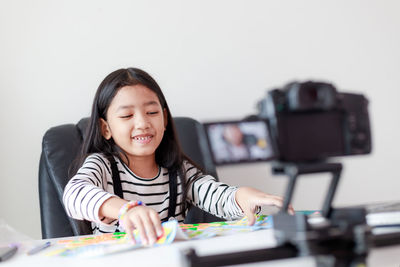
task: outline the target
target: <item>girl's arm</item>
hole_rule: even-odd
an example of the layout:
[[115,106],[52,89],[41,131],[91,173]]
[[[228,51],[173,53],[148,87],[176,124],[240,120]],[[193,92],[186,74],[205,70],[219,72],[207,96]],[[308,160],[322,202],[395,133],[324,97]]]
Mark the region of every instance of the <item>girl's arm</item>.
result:
[[[242,187],[240,188],[229,186],[223,183],[217,182],[214,177],[207,175],[208,176],[203,176],[191,184],[188,193],[188,200],[198,207],[216,216],[230,220],[237,219],[246,215],[248,218],[250,226],[255,223],[255,214],[258,207],[265,206],[265,205],[270,206],[282,207],[283,203],[283,199],[278,196],[270,195],[256,189],[249,187]],[[197,169],[192,166],[187,169],[187,176],[189,182],[197,176],[201,175]],[[292,206],[289,206],[289,213],[294,213]]]
[[204,175],[196,168],[190,164],[186,164],[186,173],[188,188],[187,200],[192,204],[218,217],[230,220],[237,219],[244,215],[241,209],[237,204],[235,200],[235,195],[237,188],[220,182],[217,182],[215,178],[209,175]]
[[[265,205],[270,206],[283,207],[283,200],[281,196],[270,195],[256,189],[249,187],[239,187],[235,195],[235,199],[238,204],[244,213],[248,218],[249,225],[253,225],[255,221],[255,217],[254,215],[258,207],[265,206]],[[289,213],[294,214],[293,208],[290,204],[289,209]]]
[[[64,190],[63,201],[67,214],[76,219],[92,221],[99,223],[106,223],[117,222],[120,209],[127,201],[116,196],[110,193],[105,190],[107,184],[112,182],[111,173],[108,163],[100,154],[94,154],[89,156],[73,178],[69,181]],[[157,212],[149,207],[143,206],[138,206],[127,211],[126,215],[123,220],[124,229],[131,238],[133,229],[137,228],[142,241],[144,245],[156,243],[156,236],[162,235],[162,229],[160,220]]]
[[67,184],[64,190],[63,199],[63,203],[66,211],[69,216],[75,219],[93,221],[97,223],[109,223],[105,217],[99,217],[99,210],[102,204],[108,199],[115,196],[104,189],[106,187],[108,179],[112,180],[111,177],[111,173],[104,159],[100,154],[92,154],[86,158],[84,163],[77,173]]
[[[132,234],[133,230],[137,228],[142,244],[147,245],[151,245],[155,243],[157,239],[157,237],[162,235],[163,231],[158,213],[151,208],[144,206],[139,205],[134,207],[127,210],[120,223],[123,227],[129,238],[130,238],[134,244],[135,240]],[[100,208],[99,215],[102,216],[115,219],[119,219],[120,212],[124,205],[129,202],[118,197],[112,197],[105,201]]]
[[108,199],[100,206],[99,213],[99,217],[106,217],[112,219],[118,219],[119,211],[122,207],[122,206],[128,202],[129,201],[127,201],[116,196],[115,196]]

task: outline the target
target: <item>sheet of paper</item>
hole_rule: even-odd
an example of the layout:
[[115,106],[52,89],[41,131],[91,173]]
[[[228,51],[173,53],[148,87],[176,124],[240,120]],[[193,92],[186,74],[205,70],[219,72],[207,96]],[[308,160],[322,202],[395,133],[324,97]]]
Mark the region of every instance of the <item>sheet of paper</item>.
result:
[[[216,236],[229,235],[258,230],[272,227],[272,222],[271,217],[263,215],[257,215],[255,224],[252,226],[248,226],[248,222],[246,217],[237,221],[229,221],[194,224],[180,224],[175,220],[162,223],[163,229],[163,235],[159,238],[154,246],[157,246],[169,244],[176,240],[203,239]],[[125,232],[109,233],[105,234],[81,237],[74,239],[67,239],[58,241],[58,247],[50,251],[45,255],[50,256],[79,257],[95,257],[118,253],[140,248],[143,248],[138,231],[134,230],[133,234],[136,241],[135,245],[127,238]]]

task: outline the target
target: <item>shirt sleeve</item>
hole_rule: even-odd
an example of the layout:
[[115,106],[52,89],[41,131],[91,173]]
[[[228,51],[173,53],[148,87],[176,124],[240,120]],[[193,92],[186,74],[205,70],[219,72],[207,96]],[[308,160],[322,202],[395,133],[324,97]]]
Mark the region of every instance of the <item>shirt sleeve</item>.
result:
[[99,154],[92,154],[86,158],[84,163],[75,176],[71,178],[64,189],[63,200],[64,206],[67,213],[72,218],[80,220],[86,220],[98,223],[104,223],[104,217],[103,220],[99,218],[99,210],[101,205],[108,199],[114,195],[105,191],[107,183],[107,177],[111,177],[111,172],[107,161]]
[[239,219],[245,215],[235,200],[235,196],[237,189],[237,187],[230,186],[221,182],[217,182],[215,177],[209,175],[205,175],[195,167],[189,163],[185,163],[186,175],[188,187],[187,200],[192,204],[216,216],[229,220]]

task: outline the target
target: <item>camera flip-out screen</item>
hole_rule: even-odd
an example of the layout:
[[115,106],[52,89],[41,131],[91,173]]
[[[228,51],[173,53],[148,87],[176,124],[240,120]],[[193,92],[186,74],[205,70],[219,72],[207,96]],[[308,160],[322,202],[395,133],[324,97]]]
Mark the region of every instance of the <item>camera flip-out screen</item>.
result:
[[248,162],[267,161],[273,159],[275,155],[270,136],[267,122],[263,120],[258,120],[256,121],[229,121],[206,123],[204,125],[208,141],[208,144],[212,152],[213,160],[216,165],[231,164]]

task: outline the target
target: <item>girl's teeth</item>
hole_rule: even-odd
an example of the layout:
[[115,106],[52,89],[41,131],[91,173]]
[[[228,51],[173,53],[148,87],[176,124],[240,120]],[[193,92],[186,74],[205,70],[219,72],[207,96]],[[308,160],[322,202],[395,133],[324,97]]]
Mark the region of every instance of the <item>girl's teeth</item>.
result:
[[139,140],[146,140],[150,138],[151,137],[134,137],[134,139]]

